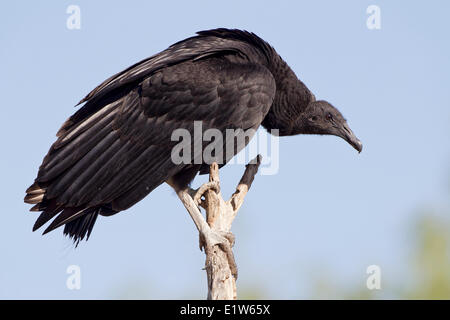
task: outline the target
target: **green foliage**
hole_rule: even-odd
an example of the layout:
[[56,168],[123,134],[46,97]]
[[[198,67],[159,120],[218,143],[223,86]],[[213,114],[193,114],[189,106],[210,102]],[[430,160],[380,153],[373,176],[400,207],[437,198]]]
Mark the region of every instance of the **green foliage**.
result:
[[430,213],[426,213],[422,214],[412,229],[411,246],[412,244],[410,260],[407,264],[408,268],[401,279],[386,281],[385,276],[382,280],[382,290],[369,290],[361,284],[348,286],[341,286],[332,282],[326,274],[320,274],[320,279],[315,281],[311,293],[311,298],[316,299],[375,299],[379,298],[398,299],[450,299],[450,223],[447,218],[450,214],[446,212],[442,215],[434,215]]
[[418,223],[416,229],[417,243],[412,261],[413,269],[413,286],[408,291],[404,293],[404,298],[411,299],[450,299],[450,224],[447,219],[436,216],[426,215]]

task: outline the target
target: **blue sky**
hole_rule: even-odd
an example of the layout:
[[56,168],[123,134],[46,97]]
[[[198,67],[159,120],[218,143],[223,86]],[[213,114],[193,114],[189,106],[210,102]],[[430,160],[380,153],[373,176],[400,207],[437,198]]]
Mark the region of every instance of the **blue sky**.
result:
[[[447,201],[449,180],[450,52],[448,14],[450,7],[447,1],[328,1],[157,1],[129,1],[119,4],[107,1],[7,2],[0,4],[0,85],[2,93],[0,134],[2,138],[1,174],[2,220],[0,227],[0,298],[58,298],[67,299],[124,297],[130,291],[143,298],[202,298],[206,296],[206,281],[203,267],[204,257],[197,247],[198,234],[187,213],[168,186],[162,186],[134,207],[111,218],[99,217],[91,239],[74,250],[60,229],[43,237],[37,232],[30,232],[36,216],[23,201],[24,191],[32,183],[41,162],[63,121],[75,111],[73,106],[93,88],[109,76],[201,30],[219,27],[241,28],[254,32],[270,43],[319,99],[327,100],[340,109],[365,147],[361,155],[337,137],[301,136],[282,138],[280,142],[280,171],[274,176],[258,176],[233,226],[236,239],[235,253],[240,274],[237,287],[258,287],[266,298],[308,298],[311,292],[312,279],[323,271],[340,283],[365,287],[367,265],[377,264],[382,268],[384,286],[388,287],[409,270],[406,261],[410,244],[407,231],[417,215],[416,208]],[[222,189],[225,195],[231,194],[243,171],[243,166],[234,165],[222,169]],[[71,264],[80,265],[82,276],[81,290],[68,290],[66,268]],[[368,30],[366,8],[373,3],[381,8],[381,30]],[[81,8],[81,30],[68,30],[66,9],[73,3]]]

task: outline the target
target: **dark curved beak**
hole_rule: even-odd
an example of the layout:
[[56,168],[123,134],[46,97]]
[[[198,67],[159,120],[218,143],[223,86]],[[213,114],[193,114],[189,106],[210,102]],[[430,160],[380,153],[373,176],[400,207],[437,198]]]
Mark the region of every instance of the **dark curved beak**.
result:
[[344,123],[340,129],[340,137],[341,137],[345,140],[352,146],[360,153],[362,151],[362,147],[363,147],[361,142],[355,135],[349,127],[347,123]]

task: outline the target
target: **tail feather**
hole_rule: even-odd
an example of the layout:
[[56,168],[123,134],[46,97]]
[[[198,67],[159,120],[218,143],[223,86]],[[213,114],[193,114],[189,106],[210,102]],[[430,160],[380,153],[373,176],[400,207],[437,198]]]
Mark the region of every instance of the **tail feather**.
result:
[[63,234],[69,236],[78,247],[79,242],[84,239],[88,240],[92,231],[98,215],[110,216],[117,213],[109,203],[91,207],[68,207],[63,204],[58,203],[57,199],[47,199],[46,186],[41,186],[37,183],[35,183],[27,189],[24,201],[35,205],[29,211],[42,211],[40,214],[33,227],[33,231],[38,229],[51,220],[54,219],[43,233],[43,235],[61,226],[65,225]]
[[92,231],[94,225],[101,209],[97,208],[98,209],[89,209],[85,210],[86,213],[80,217],[73,220],[65,224],[63,233],[67,236],[72,239],[76,247],[78,246],[79,242],[85,238],[86,236],[86,240],[88,240]]
[[64,210],[60,213],[56,217],[45,230],[42,234],[45,234],[53,230],[78,218],[83,216],[90,211],[88,210],[90,209],[73,207],[67,207],[69,208],[64,208]]
[[39,228],[50,220],[56,215],[64,209],[58,204],[54,201],[49,201],[45,200],[45,201],[37,204],[29,210],[36,211],[43,211],[39,216],[35,223],[33,227],[33,231],[37,230]]

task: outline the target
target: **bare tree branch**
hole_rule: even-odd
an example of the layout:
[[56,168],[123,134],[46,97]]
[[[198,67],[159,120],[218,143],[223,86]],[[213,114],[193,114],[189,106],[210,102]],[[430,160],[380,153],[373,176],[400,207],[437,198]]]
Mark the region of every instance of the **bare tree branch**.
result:
[[[228,201],[224,201],[220,192],[219,166],[214,162],[210,167],[209,182],[204,184],[196,190],[190,189],[176,190],[178,196],[193,220],[199,232],[200,244],[200,249],[204,249],[206,256],[205,268],[207,273],[208,287],[208,299],[217,300],[233,300],[237,298],[236,288],[237,268],[232,250],[234,243],[234,236],[230,231],[234,219],[238,211],[242,205],[245,197],[249,190],[260,165],[261,161],[261,156],[259,155],[247,165],[246,169],[233,195]],[[201,213],[198,206],[205,208],[206,214],[206,221]]]

